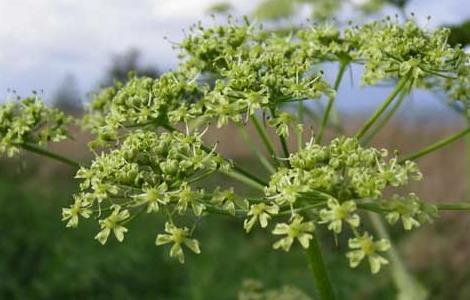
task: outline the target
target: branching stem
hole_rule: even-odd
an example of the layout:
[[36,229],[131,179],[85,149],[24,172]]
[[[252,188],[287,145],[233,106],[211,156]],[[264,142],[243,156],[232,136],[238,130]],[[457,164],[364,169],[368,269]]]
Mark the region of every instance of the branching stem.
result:
[[415,160],[430,153],[440,149],[463,137],[469,133],[470,133],[470,127],[469,127],[448,137],[434,143],[414,153],[407,156],[401,160],[400,159],[400,163],[401,163],[407,160]]
[[388,122],[396,112],[403,102],[406,97],[408,93],[406,91],[402,91],[398,99],[394,105],[381,120],[372,130],[369,135],[366,136],[363,141],[363,145],[367,145],[375,136]]
[[72,167],[79,168],[80,164],[77,162],[71,159],[43,148],[40,147],[34,144],[24,143],[18,145],[25,150],[29,151],[36,154],[41,155],[68,165]]
[[[330,96],[326,107],[320,127],[319,133],[317,137],[317,142],[320,144],[322,140],[324,132],[328,124],[328,122],[333,106],[336,96],[337,95],[333,96]],[[346,69],[348,65],[348,63],[342,62],[340,62],[339,69],[334,85],[334,89],[336,93],[338,90]]]
[[361,139],[365,134],[378,119],[393,101],[395,98],[402,90],[406,85],[410,79],[410,75],[406,75],[400,79],[397,85],[381,105],[373,114],[364,124],[362,128],[360,129],[356,135],[356,138]]
[[266,130],[263,125],[259,122],[258,118],[254,115],[253,114],[250,118],[250,119],[255,127],[256,131],[260,137],[269,154],[274,161],[277,166],[278,163],[276,159],[275,160],[276,154],[274,148],[274,146],[270,139]]
[[248,144],[252,151],[266,170],[271,173],[275,173],[276,169],[275,168],[271,163],[258,149],[256,145],[252,139],[250,137],[245,127],[241,127],[239,128],[241,137],[242,137],[246,144]]
[[320,247],[317,234],[310,242],[309,248],[305,250],[309,265],[309,266],[313,274],[314,282],[318,293],[319,299],[324,300],[334,300],[335,296],[323,258]]
[[[285,137],[281,135],[279,135],[279,137],[281,145],[283,152],[285,158],[289,157],[289,152],[287,142]],[[271,113],[273,118],[275,118],[277,117],[275,109],[271,108]]]

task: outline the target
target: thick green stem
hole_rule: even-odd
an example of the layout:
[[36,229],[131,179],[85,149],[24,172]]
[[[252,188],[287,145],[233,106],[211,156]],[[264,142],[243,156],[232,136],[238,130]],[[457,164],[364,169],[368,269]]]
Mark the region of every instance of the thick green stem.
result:
[[[434,205],[438,210],[439,211],[470,211],[470,202],[452,202],[448,203],[428,203]],[[359,203],[358,202],[357,207],[363,209],[373,212],[380,213],[378,214],[389,212],[390,210],[385,208],[381,205],[376,203]]]
[[[466,164],[467,186],[467,200],[470,200],[470,135],[466,135],[465,138],[465,145],[466,151],[465,149],[466,157]],[[458,106],[452,104],[448,106],[447,99],[441,99],[447,103],[444,103],[458,114],[463,116],[466,122],[468,128],[469,127],[470,129],[470,118],[468,115],[469,110],[470,112],[470,108],[466,105],[462,108]]]
[[241,137],[242,137],[245,142],[249,146],[260,162],[265,168],[268,172],[272,173],[276,172],[274,167],[271,163],[258,149],[254,142],[250,137],[245,127],[240,127],[239,129]]
[[[332,110],[333,110],[333,106],[336,96],[337,95],[333,96],[330,96],[328,101],[327,106],[323,115],[323,118],[320,126],[319,133],[317,137],[317,142],[320,144],[322,140],[324,132],[327,126],[330,115]],[[334,85],[334,89],[336,93],[338,90],[346,69],[348,64],[349,63],[340,62],[339,69]]]
[[400,163],[405,161],[408,160],[415,160],[430,153],[440,149],[444,147],[461,138],[469,133],[470,133],[470,127],[459,132],[441,140],[430,145],[412,154],[407,156],[400,161]]
[[363,145],[367,145],[375,136],[388,122],[391,118],[396,112],[403,102],[403,101],[406,97],[407,94],[404,90],[400,95],[397,101],[394,105],[388,112],[379,122],[372,130],[372,132],[364,138],[363,143]]
[[285,158],[288,158],[289,156],[289,152],[287,142],[285,138],[286,137],[280,136],[279,135],[280,139],[280,140],[283,152]]
[[470,211],[470,202],[456,202],[452,203],[441,203],[435,204],[439,211]]
[[364,124],[362,128],[360,129],[356,135],[357,139],[361,139],[370,128],[384,112],[392,102],[395,98],[402,90],[406,85],[410,79],[410,75],[408,75],[401,78],[396,86],[386,99],[384,101],[381,105],[374,113]]
[[[281,145],[283,152],[285,158],[289,157],[289,152],[287,142],[284,136],[280,135],[279,136],[279,137]],[[273,118],[275,118],[277,117],[275,109],[271,108],[270,110]]]
[[[397,299],[402,299],[425,300],[428,296],[428,291],[409,273],[392,243],[392,245],[388,253],[389,259],[391,260],[392,276],[397,288],[399,294]],[[390,237],[385,226],[379,216],[375,213],[369,212],[369,217],[376,232],[380,238],[390,240]]]
[[49,158],[66,164],[73,167],[77,168],[81,167],[79,163],[72,160],[59,154],[55,153],[43,148],[37,146],[37,145],[26,143],[25,143],[18,145],[22,148],[33,153],[44,156]]
[[273,143],[271,141],[266,130],[263,125],[259,122],[258,118],[254,115],[253,114],[250,118],[250,119],[253,123],[257,132],[266,148],[269,154],[276,164],[277,164],[277,160],[275,158],[276,156]]
[[246,184],[257,190],[264,191],[265,184],[260,183],[258,180],[254,179],[243,170],[241,169],[236,169],[236,167],[234,167],[234,169],[228,171],[218,170],[222,173],[238,181]]
[[325,264],[323,258],[318,240],[318,236],[316,236],[310,241],[310,245],[308,249],[306,249],[306,255],[308,260],[309,266],[313,274],[314,281],[316,289],[318,293],[319,299],[324,300],[334,300],[335,298],[334,292],[331,284],[329,278]]
[[312,109],[307,106],[304,106],[303,108],[304,110],[304,114],[309,118],[312,123],[319,123],[320,121],[320,116]]

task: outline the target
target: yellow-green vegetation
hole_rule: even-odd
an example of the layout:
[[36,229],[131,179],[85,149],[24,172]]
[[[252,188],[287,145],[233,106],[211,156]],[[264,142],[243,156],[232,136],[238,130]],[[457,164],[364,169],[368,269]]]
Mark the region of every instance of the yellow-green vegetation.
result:
[[[157,246],[169,246],[169,256],[184,264],[186,251],[204,255],[206,245],[198,238],[200,222],[216,214],[239,220],[240,233],[254,231],[258,224],[273,234],[272,248],[290,251],[299,245],[306,252],[319,299],[335,299],[335,291],[321,253],[319,229],[326,228],[336,240],[340,234],[348,239],[344,262],[354,268],[367,259],[372,273],[377,273],[390,262],[384,255],[391,247],[390,239],[376,236],[365,228],[364,213],[372,213],[394,225],[400,222],[407,231],[433,221],[441,210],[468,210],[468,203],[454,203],[452,207],[438,203],[427,203],[411,190],[405,193],[400,189],[424,177],[415,160],[447,145],[468,133],[469,128],[403,158],[393,148],[389,150],[367,145],[367,141],[383,127],[385,114],[398,96],[404,97],[417,87],[432,88],[448,94],[456,104],[467,108],[469,55],[459,47],[447,45],[448,29],[424,30],[411,20],[402,24],[390,19],[340,29],[330,25],[312,25],[297,29],[288,35],[267,32],[245,18],[242,24],[230,20],[226,25],[206,28],[197,23],[179,45],[181,62],[178,68],[155,79],[134,76],[126,83],[120,83],[95,94],[84,117],[76,121],[96,136],[88,143],[94,156],[91,162],[76,162],[44,148],[46,141],[58,142],[68,136],[67,119],[58,111],[48,108],[36,98],[5,104],[0,108],[1,151],[13,156],[22,148],[68,164],[75,169],[80,183],[70,206],[63,209],[62,215],[67,227],[76,227],[87,219],[98,227],[95,239],[104,246],[113,237],[121,243],[139,229],[151,236]],[[330,126],[338,90],[346,67],[352,64],[363,65],[362,83],[369,86],[389,81],[395,85],[390,94],[352,137],[339,132],[327,141],[325,133]],[[255,126],[257,138],[266,149],[264,158],[259,160],[271,173],[265,179],[244,169],[241,163],[219,153],[219,144],[208,144],[203,140],[207,132],[234,124],[243,130],[250,121]],[[303,114],[312,109],[307,103],[328,100],[320,121],[313,124],[308,143],[303,142]],[[221,174],[228,175],[243,186],[211,187],[206,181]],[[130,228],[132,222],[145,216],[162,220],[164,224],[154,228]],[[329,83],[318,67],[327,62],[338,64],[339,69],[334,83]],[[288,144],[293,132],[297,133],[297,150]],[[246,196],[242,187],[254,189],[254,194]]]

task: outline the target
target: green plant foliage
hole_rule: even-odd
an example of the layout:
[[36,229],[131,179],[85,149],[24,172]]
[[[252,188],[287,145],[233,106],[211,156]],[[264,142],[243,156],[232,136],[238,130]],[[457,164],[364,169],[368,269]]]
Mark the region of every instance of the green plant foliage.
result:
[[284,286],[279,289],[274,289],[268,290],[264,287],[262,283],[255,280],[245,280],[239,293],[238,300],[311,300],[311,298],[309,297],[300,290],[294,287],[288,286]]
[[[97,134],[97,139],[92,143],[92,147],[100,147],[118,139],[118,129],[147,125],[177,124],[182,121],[188,122],[197,119],[207,124],[215,119],[218,128],[231,121],[240,124],[260,109],[274,114],[269,124],[276,128],[280,136],[288,136],[288,126],[295,118],[286,112],[278,112],[279,106],[287,102],[319,98],[323,95],[333,98],[335,93],[320,73],[314,71],[314,66],[327,61],[362,64],[366,67],[361,79],[364,84],[374,84],[386,80],[393,80],[407,76],[411,77],[411,84],[422,86],[435,86],[434,81],[445,82],[450,95],[457,100],[468,101],[468,56],[460,47],[452,48],[446,44],[449,31],[443,28],[430,32],[421,29],[412,21],[406,22],[403,26],[391,20],[377,21],[362,26],[346,28],[342,31],[331,25],[321,25],[299,29],[291,36],[268,34],[253,24],[238,25],[233,23],[223,26],[208,28],[197,25],[191,29],[189,36],[178,45],[181,51],[182,62],[180,68],[157,79],[135,77],[124,85],[118,83],[96,95],[90,105],[90,111],[84,120],[85,126]],[[200,79],[203,74],[210,74],[216,79],[212,87]]]
[[[156,79],[135,76],[95,94],[89,105],[87,115],[79,122],[96,136],[89,144],[94,155],[92,162],[79,164],[35,146],[66,138],[66,118],[58,111],[47,108],[34,97],[18,103],[3,104],[0,111],[2,151],[10,155],[23,148],[78,167],[75,177],[81,180],[73,203],[61,213],[67,227],[75,227],[85,219],[97,220],[99,231],[94,238],[103,245],[113,238],[121,242],[131,234],[129,224],[141,215],[156,215],[164,221],[154,236],[156,246],[169,245],[169,255],[183,264],[186,253],[204,254],[204,244],[197,239],[199,221],[216,214],[244,219],[243,227],[248,234],[258,226],[270,230],[277,240],[272,242],[272,248],[290,251],[299,246],[307,251],[319,297],[332,300],[334,295],[320,251],[318,230],[323,227],[332,233],[336,240],[340,234],[348,237],[349,251],[345,254],[354,269],[366,259],[373,274],[390,262],[383,255],[391,246],[389,239],[373,236],[364,226],[363,212],[371,212],[396,225],[399,220],[407,231],[434,220],[440,205],[427,204],[412,192],[405,195],[398,189],[423,178],[415,161],[399,158],[397,152],[389,158],[387,150],[367,146],[363,136],[372,128],[379,130],[377,122],[398,95],[405,96],[416,87],[438,88],[449,93],[460,104],[467,105],[469,56],[458,46],[447,45],[448,29],[423,30],[412,19],[402,24],[389,19],[341,29],[327,24],[302,27],[287,36],[270,32],[246,19],[240,24],[230,19],[226,25],[206,28],[199,23],[193,26],[183,41],[175,46],[180,50],[181,65]],[[340,134],[326,143],[322,139],[324,131],[330,124],[329,119],[345,68],[351,64],[363,65],[362,83],[370,85],[386,82],[397,82],[396,87],[353,138]],[[202,138],[206,131],[232,124],[243,128],[250,120],[270,156],[261,162],[272,172],[267,180],[260,178],[219,154],[217,144],[207,147]],[[303,111],[310,109],[304,102],[328,98],[328,105],[309,142],[303,143]],[[220,172],[256,190],[256,194],[245,196],[236,187],[209,188],[205,180]],[[413,160],[447,145],[470,132],[467,128],[410,156]],[[334,84],[330,84],[319,69],[326,62],[335,62],[341,67]],[[291,152],[287,139],[295,127],[298,149]],[[268,130],[278,137],[283,153],[279,155]],[[292,102],[300,106],[296,116],[289,107]],[[459,204],[452,208],[468,209]]]
[[[327,146],[316,145],[313,139],[302,149],[289,157],[289,168],[282,168],[272,175],[269,185],[266,189],[266,197],[272,204],[264,213],[271,218],[286,211],[290,213],[291,224],[278,223],[272,234],[288,234],[287,238],[274,244],[274,248],[281,248],[288,251],[295,236],[306,249],[313,235],[307,233],[314,231],[314,223],[328,224],[328,228],[336,235],[342,232],[344,223],[350,226],[351,233],[355,236],[350,243],[352,248],[361,248],[364,241],[372,241],[369,233],[360,233],[360,218],[356,210],[370,203],[375,203],[387,212],[386,218],[394,225],[401,216],[405,229],[409,230],[423,222],[432,221],[434,208],[426,206],[414,193],[407,197],[394,196],[392,200],[383,200],[383,191],[388,187],[396,188],[405,185],[412,180],[420,180],[422,176],[415,163],[407,160],[399,165],[396,156],[386,161],[387,151],[361,147],[356,139],[349,138],[336,138]],[[369,259],[373,274],[381,270],[378,262],[385,263],[384,259]],[[364,258],[364,253],[355,252],[354,261],[348,251],[353,268]],[[301,215],[307,215],[311,221],[303,224]],[[254,204],[250,212],[257,209],[260,204]],[[266,227],[267,223],[260,220],[261,227]],[[387,250],[384,245],[381,251]]]
[[64,113],[56,109],[47,107],[38,97],[34,96],[16,101],[13,101],[0,105],[0,155],[5,154],[10,157],[18,153],[22,144],[28,143],[35,144],[44,145],[51,141],[58,142],[67,138],[68,134],[66,126],[70,119],[64,115]]

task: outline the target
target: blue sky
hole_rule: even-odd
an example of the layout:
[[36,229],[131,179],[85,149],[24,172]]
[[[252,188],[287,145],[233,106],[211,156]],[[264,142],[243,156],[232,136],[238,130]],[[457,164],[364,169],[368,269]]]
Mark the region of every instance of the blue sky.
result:
[[[173,41],[179,41],[182,36],[182,29],[199,20],[206,18],[205,9],[217,0],[28,0],[0,0],[0,19],[3,23],[0,27],[0,100],[6,97],[8,88],[17,90],[20,95],[26,96],[33,90],[43,90],[46,99],[52,96],[65,75],[71,73],[77,78],[80,91],[84,93],[95,88],[96,82],[102,77],[111,55],[121,53],[130,48],[137,48],[141,50],[144,61],[166,69],[173,67],[176,62],[176,52],[172,50],[170,43],[162,38],[166,36]],[[470,17],[470,7],[469,0],[413,0],[408,10],[414,11],[418,19],[425,20],[426,16],[433,16],[429,26],[436,26],[445,23],[457,23]],[[232,0],[238,14],[248,14],[258,1],[248,0]]]

